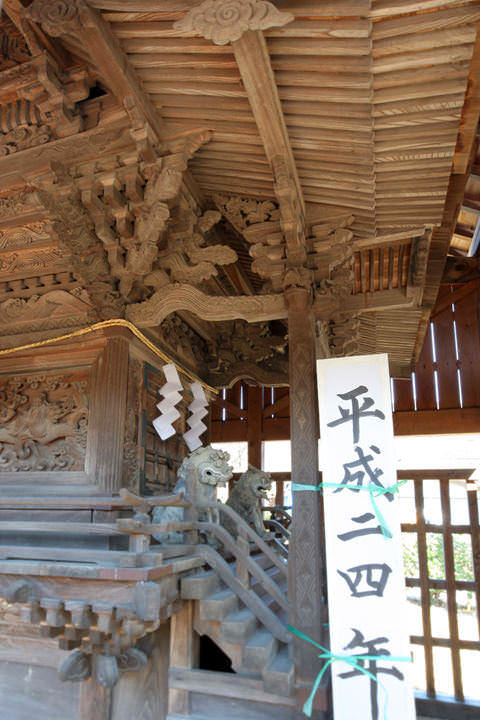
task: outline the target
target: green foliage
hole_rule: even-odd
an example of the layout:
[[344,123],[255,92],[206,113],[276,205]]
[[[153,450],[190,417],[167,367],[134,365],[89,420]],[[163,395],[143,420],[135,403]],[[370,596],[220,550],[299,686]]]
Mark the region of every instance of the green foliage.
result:
[[[474,581],[471,541],[469,535],[452,535],[455,571],[455,580],[460,581]],[[443,535],[439,533],[427,533],[427,556],[428,574],[431,579],[445,579],[445,567],[443,541]],[[403,534],[403,557],[406,577],[419,578],[419,568],[418,547],[416,535],[412,533]],[[446,595],[444,590],[432,589],[431,594],[431,600],[434,604],[445,605]],[[467,609],[469,609],[470,601],[473,597],[473,593],[468,593]]]

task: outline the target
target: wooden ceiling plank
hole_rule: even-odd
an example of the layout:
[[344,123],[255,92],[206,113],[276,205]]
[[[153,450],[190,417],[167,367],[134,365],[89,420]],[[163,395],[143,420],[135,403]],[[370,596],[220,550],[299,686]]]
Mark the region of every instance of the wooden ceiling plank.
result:
[[189,68],[204,69],[215,68],[224,69],[229,68],[236,69],[236,64],[233,54],[214,54],[212,50],[211,55],[207,54],[196,55],[191,53],[142,53],[129,53],[129,59],[133,68],[151,68],[158,69],[164,67],[169,69],[178,68]]
[[419,51],[427,51],[436,48],[446,48],[452,46],[466,45],[475,41],[476,33],[477,29],[475,24],[441,30],[434,30],[430,32],[419,32],[415,31],[408,35],[401,35],[379,39],[373,38],[373,48],[372,55],[374,59],[383,56],[396,54],[404,52],[415,53]]
[[464,174],[470,162],[470,149],[474,143],[480,117],[480,25],[479,27],[475,44],[463,111],[462,121],[460,127],[453,167],[454,173]]
[[476,0],[376,0],[371,9],[369,15],[372,18],[384,18],[402,14],[412,13],[443,8],[452,8],[476,3]]
[[468,6],[464,6],[433,12],[410,15],[388,19],[373,23],[372,35],[375,40],[389,38],[411,33],[418,33],[426,31],[445,29],[480,21],[480,8],[474,5]]
[[373,88],[377,90],[396,86],[409,85],[424,84],[432,81],[461,79],[467,76],[469,71],[469,64],[466,60],[452,65],[447,64],[428,67],[413,68],[374,75],[373,82]]
[[419,51],[413,53],[409,52],[399,53],[375,58],[372,70],[374,74],[432,65],[438,65],[472,60],[471,59],[473,47],[472,42],[467,44]]
[[[368,13],[369,3],[364,0],[342,0],[341,4],[333,0],[316,0],[303,2],[299,0],[277,0],[276,4],[279,9],[288,9],[298,17],[337,17],[354,17],[361,16],[366,17]],[[129,12],[146,12],[159,13],[159,5],[158,0],[129,0]],[[103,11],[116,11],[120,13],[125,10],[125,0],[88,0],[92,6]],[[162,0],[161,8],[162,14],[185,14],[185,3],[178,0]]]
[[462,77],[457,80],[451,80],[443,79],[440,81],[433,81],[423,84],[413,84],[375,89],[373,102],[375,106],[383,103],[423,99],[431,97],[454,95],[458,95],[465,92],[468,76],[466,72]]

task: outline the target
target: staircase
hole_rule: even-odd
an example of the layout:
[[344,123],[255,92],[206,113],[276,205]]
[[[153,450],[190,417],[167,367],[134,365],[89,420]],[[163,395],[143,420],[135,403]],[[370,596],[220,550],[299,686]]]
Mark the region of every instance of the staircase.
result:
[[[232,720],[243,718],[291,717],[295,705],[294,694],[295,685],[294,664],[289,650],[291,635],[286,629],[288,610],[286,560],[273,539],[268,543],[263,540],[229,508],[222,508],[237,525],[238,536],[235,540],[225,529],[213,523],[199,522],[195,524],[197,528],[211,535],[222,546],[221,553],[209,544],[197,544],[195,553],[204,558],[207,567],[193,571],[181,580],[181,599],[194,601],[193,629],[200,635],[206,635],[217,644],[230,659],[235,675],[198,670],[185,671],[179,668],[170,668],[170,687],[187,688],[185,678],[187,672],[194,707],[196,698],[197,711],[187,715],[170,714],[168,720],[188,717],[202,720],[214,711]],[[231,704],[236,697],[237,710]],[[227,696],[231,706],[225,705]]]

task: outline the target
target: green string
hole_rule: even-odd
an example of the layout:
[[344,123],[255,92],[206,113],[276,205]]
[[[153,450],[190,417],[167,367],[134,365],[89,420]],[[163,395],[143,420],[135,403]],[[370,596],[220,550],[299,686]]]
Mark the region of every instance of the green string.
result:
[[[353,668],[361,672],[379,685],[383,690],[385,695],[384,710],[384,720],[387,720],[386,715],[388,700],[388,693],[384,685],[379,681],[377,677],[360,664],[360,661],[371,660],[378,661],[379,656],[365,654],[361,655],[351,654],[334,654],[319,644],[291,625],[287,625],[287,629],[296,636],[310,643],[322,651],[318,656],[319,659],[324,659],[327,661],[318,674],[314,683],[310,694],[303,706],[303,713],[311,718],[312,712],[313,701],[323,676],[329,666],[334,662],[345,662]],[[384,659],[394,662],[412,662],[411,657],[380,656]]]
[[[358,486],[353,489],[360,490],[368,491],[374,511],[382,531],[383,536],[390,539],[393,536],[375,500],[375,497],[382,496],[390,493],[392,494],[399,493],[399,487],[409,481],[405,479],[397,482],[393,485],[389,487],[385,487],[379,486],[374,483],[370,483],[365,486]],[[315,486],[293,482],[291,487],[293,491],[322,491],[322,487],[341,488],[352,489],[346,483],[321,483]]]

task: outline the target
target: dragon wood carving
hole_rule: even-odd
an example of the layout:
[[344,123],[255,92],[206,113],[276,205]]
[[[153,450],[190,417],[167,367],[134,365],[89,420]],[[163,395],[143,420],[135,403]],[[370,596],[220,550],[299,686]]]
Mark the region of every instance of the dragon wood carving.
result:
[[87,382],[85,377],[72,376],[31,375],[23,377],[15,376],[0,380],[0,471],[83,470],[86,442],[88,411],[86,390]]

